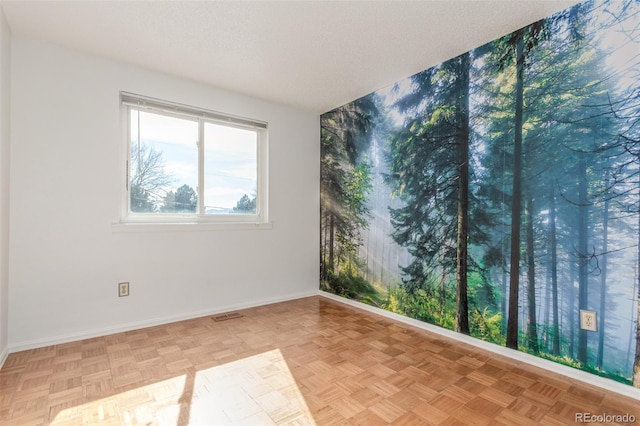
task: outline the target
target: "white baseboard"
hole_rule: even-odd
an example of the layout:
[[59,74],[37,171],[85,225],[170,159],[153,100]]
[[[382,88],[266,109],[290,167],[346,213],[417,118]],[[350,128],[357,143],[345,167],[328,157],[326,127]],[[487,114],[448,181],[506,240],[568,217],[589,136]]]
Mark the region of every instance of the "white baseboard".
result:
[[186,320],[242,309],[244,309],[313,296],[318,295],[316,290],[280,297],[268,298],[246,303],[240,303],[228,305],[209,310],[203,310],[176,315],[157,318],[115,326],[56,336],[49,338],[22,342],[11,345],[4,351],[5,356],[11,353],[54,345],[66,343],[118,333]]
[[0,368],[1,370],[9,354],[9,350],[6,346],[0,353]]
[[556,373],[614,392],[636,399],[640,401],[640,389],[564,365],[488,342],[431,324],[349,299],[319,290],[320,295],[329,299],[391,319],[446,337],[525,363]]
[[0,369],[10,353],[97,337],[154,326],[237,310],[250,308],[317,295],[403,323],[446,337],[519,361],[578,380],[614,392],[636,399],[640,401],[640,389],[611,380],[525,353],[514,350],[449,330],[421,321],[326,292],[321,290],[315,290],[282,297],[270,298],[250,302],[229,305],[210,310],[205,310],[125,324],[114,327],[109,327],[64,335],[56,336],[51,338],[29,341],[9,346],[0,352]]

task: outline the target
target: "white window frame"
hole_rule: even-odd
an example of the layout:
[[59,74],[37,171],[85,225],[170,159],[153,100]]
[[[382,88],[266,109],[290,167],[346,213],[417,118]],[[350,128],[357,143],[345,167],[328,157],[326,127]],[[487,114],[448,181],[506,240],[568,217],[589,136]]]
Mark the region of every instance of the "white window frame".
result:
[[[124,174],[121,204],[120,221],[112,226],[112,230],[120,232],[126,231],[201,230],[223,228],[251,229],[256,228],[270,228],[268,212],[268,127],[266,122],[239,117],[121,91],[120,100],[123,132]],[[130,118],[132,109],[145,110],[152,113],[189,119],[198,123],[198,184],[196,190],[198,201],[197,212],[193,214],[187,213],[139,213],[130,211],[130,165],[131,131]],[[257,175],[256,214],[204,214],[204,151],[203,147],[205,122],[224,126],[254,130],[257,134]]]

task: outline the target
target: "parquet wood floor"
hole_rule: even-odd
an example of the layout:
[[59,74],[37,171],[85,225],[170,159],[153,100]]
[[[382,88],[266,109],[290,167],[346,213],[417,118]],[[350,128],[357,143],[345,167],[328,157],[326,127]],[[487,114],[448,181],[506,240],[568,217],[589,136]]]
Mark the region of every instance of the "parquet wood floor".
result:
[[149,425],[227,425],[235,424],[262,425],[334,425],[498,425],[575,424],[576,413],[617,415],[630,414],[640,421],[640,405],[638,401],[545,371],[318,296],[239,311],[241,317],[217,322],[207,317],[11,354],[0,372],[0,425],[80,424]]

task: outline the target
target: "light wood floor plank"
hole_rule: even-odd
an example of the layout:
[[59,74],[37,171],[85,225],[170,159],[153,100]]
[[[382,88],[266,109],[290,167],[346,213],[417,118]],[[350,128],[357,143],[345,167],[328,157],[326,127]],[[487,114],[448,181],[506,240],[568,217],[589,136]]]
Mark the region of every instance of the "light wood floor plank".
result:
[[396,322],[320,297],[308,298],[243,310],[218,322],[207,317],[10,354],[0,372],[0,425],[78,425],[85,424],[218,425],[500,425],[575,424],[576,413],[619,415],[630,414],[640,421],[640,402],[613,393]]

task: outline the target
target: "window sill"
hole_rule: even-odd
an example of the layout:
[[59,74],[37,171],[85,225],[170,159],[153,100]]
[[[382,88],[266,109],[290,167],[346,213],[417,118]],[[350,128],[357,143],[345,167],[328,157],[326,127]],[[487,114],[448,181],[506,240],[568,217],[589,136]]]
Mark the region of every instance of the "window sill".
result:
[[133,233],[156,232],[185,232],[198,231],[196,232],[209,231],[240,230],[264,230],[273,228],[273,222],[249,222],[245,223],[239,222],[231,223],[214,223],[192,222],[170,223],[131,222],[111,223],[111,229],[112,233]]

